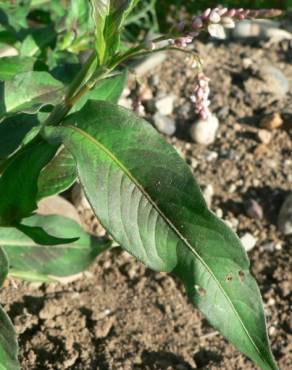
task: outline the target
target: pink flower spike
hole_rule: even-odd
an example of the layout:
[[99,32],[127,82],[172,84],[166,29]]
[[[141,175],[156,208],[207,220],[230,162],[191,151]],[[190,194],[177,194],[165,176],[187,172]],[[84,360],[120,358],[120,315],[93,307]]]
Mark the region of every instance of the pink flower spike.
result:
[[204,25],[201,17],[196,17],[192,22],[192,28],[196,30],[202,28],[203,26]]
[[226,15],[230,17],[234,17],[236,14],[236,9],[230,9],[227,13]]
[[218,9],[218,13],[221,17],[225,15],[226,15],[227,11],[228,13],[228,8],[220,8]]
[[202,19],[204,20],[208,19],[211,12],[211,8],[209,8],[205,10],[202,15]]
[[216,11],[218,10],[212,10],[211,14],[210,12],[209,20],[213,23],[219,23],[221,19],[221,18],[218,12]]

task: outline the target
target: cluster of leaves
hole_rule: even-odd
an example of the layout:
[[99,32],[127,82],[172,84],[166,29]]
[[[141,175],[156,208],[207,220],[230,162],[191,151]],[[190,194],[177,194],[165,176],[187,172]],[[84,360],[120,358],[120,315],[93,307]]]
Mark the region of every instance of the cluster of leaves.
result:
[[[1,23],[0,38],[2,46],[14,48],[18,55],[0,58],[0,267],[1,284],[8,275],[18,278],[48,282],[55,280],[57,276],[66,276],[85,270],[96,256],[111,246],[111,241],[86,234],[74,221],[58,216],[42,216],[35,214],[39,200],[50,195],[58,194],[70,187],[78,178],[95,214],[120,246],[154,270],[170,272],[182,280],[185,285],[189,298],[221,333],[264,370],[275,370],[277,366],[270,351],[260,293],[249,271],[249,261],[238,237],[208,209],[197,184],[184,160],[146,121],[116,104],[123,88],[127,72],[119,70],[120,65],[132,58],[147,54],[145,43],[128,49],[121,47],[120,39],[123,28],[138,4],[138,0],[93,0],[89,3],[81,0],[48,2],[44,0],[16,1],[1,4]],[[16,334],[7,315],[1,307],[0,312],[0,369],[18,370]],[[89,50],[86,62],[82,63],[82,53]]]

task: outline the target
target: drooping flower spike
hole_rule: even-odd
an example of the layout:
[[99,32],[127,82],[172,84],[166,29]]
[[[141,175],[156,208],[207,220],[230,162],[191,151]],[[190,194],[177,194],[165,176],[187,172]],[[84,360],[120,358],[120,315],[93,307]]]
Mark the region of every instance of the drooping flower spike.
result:
[[[282,14],[282,11],[277,9],[268,9],[254,10],[239,8],[241,9],[236,9],[220,8],[218,7],[213,9],[209,8],[207,9],[200,15],[193,17],[190,22],[181,22],[175,26],[175,32],[179,35],[177,38],[170,40],[170,44],[174,45],[179,48],[186,48],[201,31],[207,30],[211,36],[219,38],[224,38],[225,34],[224,28],[234,28],[236,20],[243,20],[249,18],[268,18],[278,16]],[[209,83],[210,79],[203,73],[202,68],[197,75],[194,83],[193,92],[190,98],[195,105],[196,112],[202,120],[206,120],[211,116],[209,95],[210,93]],[[200,60],[200,64],[202,67],[202,63]]]

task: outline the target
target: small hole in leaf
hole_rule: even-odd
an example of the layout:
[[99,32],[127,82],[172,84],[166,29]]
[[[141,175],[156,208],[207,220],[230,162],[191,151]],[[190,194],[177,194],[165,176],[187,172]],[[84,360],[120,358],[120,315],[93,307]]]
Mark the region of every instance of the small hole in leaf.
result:
[[206,294],[206,290],[197,285],[194,286],[196,290],[201,297],[204,297]]
[[243,271],[239,271],[238,275],[239,273],[239,279],[243,282],[245,279],[245,273]]
[[228,274],[226,277],[226,281],[230,282],[231,280],[232,282],[233,278],[231,274]]

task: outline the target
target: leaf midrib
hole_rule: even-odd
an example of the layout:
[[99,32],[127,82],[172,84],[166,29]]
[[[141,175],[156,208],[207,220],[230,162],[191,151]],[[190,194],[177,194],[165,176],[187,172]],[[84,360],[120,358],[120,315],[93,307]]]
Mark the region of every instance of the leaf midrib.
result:
[[155,202],[139,182],[124,165],[123,163],[119,161],[117,157],[95,138],[90,135],[86,132],[76,126],[68,125],[68,127],[76,131],[83,136],[94,143],[97,147],[106,153],[121,169],[137,187],[141,192],[148,200],[154,208],[174,232],[177,236],[186,246],[198,259],[203,265],[210,274],[229,303],[232,309],[239,321],[243,329],[262,361],[267,364],[271,368],[269,364],[263,357],[261,352],[251,336],[248,331],[241,319],[239,314],[236,309],[223,287],[212,271],[202,258],[196,251],[190,243],[181,233],[176,227],[160,209]]

